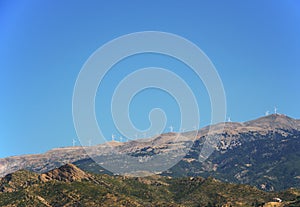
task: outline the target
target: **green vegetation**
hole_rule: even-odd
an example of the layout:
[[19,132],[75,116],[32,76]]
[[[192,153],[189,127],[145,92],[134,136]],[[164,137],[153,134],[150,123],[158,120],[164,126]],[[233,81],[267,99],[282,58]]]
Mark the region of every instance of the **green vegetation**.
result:
[[[265,192],[250,186],[226,183],[221,182],[215,179],[210,177],[206,179],[199,177],[171,178],[169,177],[156,176],[141,178],[91,174],[84,174],[86,178],[75,179],[75,181],[60,181],[60,177],[47,181],[42,181],[41,175],[25,171],[19,171],[3,178],[0,182],[0,206],[86,206],[168,206],[190,206],[188,207],[197,206],[261,206],[265,203],[272,201],[275,196],[281,198],[286,206],[299,206],[300,198],[300,191],[293,189],[278,193]],[[72,165],[68,168],[76,168],[71,176],[73,180],[77,177],[76,172],[82,176],[83,174],[76,166]],[[51,174],[51,170],[47,175]]]

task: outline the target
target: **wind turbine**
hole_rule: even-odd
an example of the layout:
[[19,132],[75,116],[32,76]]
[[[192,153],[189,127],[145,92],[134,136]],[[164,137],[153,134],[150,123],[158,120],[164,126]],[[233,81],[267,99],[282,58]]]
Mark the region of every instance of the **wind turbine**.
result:
[[72,143],[73,147],[74,147],[77,141],[74,139],[72,139]]
[[173,129],[174,129],[172,125],[169,127],[171,133],[172,131],[173,133]]
[[115,135],[113,133],[111,136],[112,141],[115,141]]
[[278,109],[275,105],[274,109],[274,113],[277,114],[277,111]]
[[228,122],[232,122],[230,117],[228,117]]

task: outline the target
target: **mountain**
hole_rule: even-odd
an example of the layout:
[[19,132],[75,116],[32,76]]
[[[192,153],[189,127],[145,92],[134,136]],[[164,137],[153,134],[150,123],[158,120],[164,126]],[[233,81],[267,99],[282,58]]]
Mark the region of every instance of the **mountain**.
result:
[[199,154],[201,147],[201,142],[195,142],[194,146],[183,160],[167,172],[162,174],[176,176],[191,175],[212,176],[224,181],[238,183],[244,183],[249,184],[261,189],[270,191],[286,189],[292,187],[300,188],[300,121],[283,115],[274,114],[269,116],[263,117],[256,120],[243,123],[227,123],[223,132],[219,135],[221,140],[217,148],[211,156],[205,162],[200,163],[196,160]]
[[[171,178],[172,177],[155,176],[139,178],[124,176],[113,176],[87,173],[81,170],[73,164],[68,164],[61,167],[42,174],[22,170],[7,175],[0,180],[0,206],[6,207],[11,206],[44,206],[48,207],[61,206],[130,206],[168,206],[172,207],[199,206],[241,206],[245,207],[250,206],[296,206],[299,202],[300,191],[293,189],[278,193],[272,192],[265,192],[250,186],[224,183],[210,177],[206,179],[199,177]],[[274,198],[280,198],[282,202],[275,202]]]
[[[220,125],[209,126],[199,130],[198,137],[187,154],[180,162],[170,169],[159,174],[172,177],[195,176],[201,176],[206,177],[211,176],[226,182],[245,184],[249,184],[263,190],[268,191],[284,190],[292,187],[300,189],[300,121],[284,115],[277,114],[273,114],[255,120],[242,123],[226,122],[223,130],[220,130]],[[211,136],[218,136],[220,141],[212,155],[204,162],[199,162],[198,158],[204,142],[206,138],[209,127],[211,130]],[[92,159],[85,159],[74,162],[81,168],[96,173],[104,169],[96,165]],[[130,154],[134,156],[152,156],[147,152],[151,152],[159,147],[149,144],[147,148],[134,149]],[[165,138],[168,135],[163,135],[153,140],[160,139],[160,147],[168,149],[162,140],[170,140]],[[183,146],[179,142],[179,147]]]
[[[167,133],[152,138],[132,141],[123,143],[117,142],[112,142],[90,147],[73,147],[53,149],[43,154],[11,157],[0,159],[0,178],[19,169],[25,169],[40,173],[43,173],[67,163],[73,163],[83,170],[95,173],[100,173],[113,174],[102,167],[98,165],[86,154],[85,150],[88,150],[105,164],[110,163],[126,167],[119,159],[122,155],[128,155],[139,158],[147,165],[147,161],[156,155],[166,154],[171,161],[180,158],[179,162],[167,171],[155,172],[165,176],[178,177],[191,176],[214,177],[222,181],[243,184],[249,184],[265,191],[275,191],[287,189],[292,187],[300,189],[300,121],[281,114],[274,114],[257,119],[241,123],[230,122],[226,122],[222,131],[222,123],[205,127],[197,131],[181,133]],[[198,159],[205,140],[210,137],[218,137],[220,141],[216,146],[212,155],[205,162],[199,162]],[[185,149],[190,145],[192,146],[184,157],[183,153],[178,149]],[[194,141],[192,135],[193,133],[198,135]]]

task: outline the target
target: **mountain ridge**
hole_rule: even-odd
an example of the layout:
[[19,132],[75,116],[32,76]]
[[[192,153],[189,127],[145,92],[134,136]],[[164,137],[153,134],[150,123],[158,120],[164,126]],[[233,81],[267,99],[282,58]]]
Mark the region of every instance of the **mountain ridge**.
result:
[[[179,133],[167,133],[143,140],[138,140],[122,143],[107,143],[92,147],[97,154],[100,150],[104,158],[109,158],[111,155],[110,147],[114,147],[118,152],[138,157],[150,157],[154,154],[163,153],[167,150],[171,152],[183,146],[188,142],[194,142],[193,146],[188,153],[179,163],[169,170],[165,172],[161,172],[162,175],[173,176],[213,176],[225,181],[250,184],[264,190],[275,190],[286,189],[290,187],[300,187],[300,170],[298,161],[300,157],[296,149],[300,147],[300,121],[281,114],[272,114],[254,120],[240,123],[234,122],[227,122],[205,127],[197,131],[197,136],[195,140],[189,136],[192,132],[184,132],[181,139],[173,140]],[[0,160],[0,177],[20,169],[27,169],[42,173],[68,163],[75,163],[82,169],[96,173],[110,173],[94,163],[84,151],[88,147],[68,147],[66,148],[58,148],[48,151],[44,154],[9,157]],[[197,162],[199,153],[207,136],[219,136],[220,140],[215,151],[209,159],[202,163]],[[280,179],[285,180],[289,185],[284,185],[280,183]],[[281,170],[287,171],[289,175],[284,175]],[[258,182],[250,181],[257,178]],[[224,130],[221,130],[224,123]],[[209,128],[211,130],[208,135]]]

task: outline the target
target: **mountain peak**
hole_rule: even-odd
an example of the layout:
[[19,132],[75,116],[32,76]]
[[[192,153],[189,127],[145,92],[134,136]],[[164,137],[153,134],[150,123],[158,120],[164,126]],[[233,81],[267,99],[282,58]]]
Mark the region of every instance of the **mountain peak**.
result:
[[292,118],[286,115],[282,114],[271,114],[251,121],[245,122],[244,123],[245,126],[249,126],[266,128],[269,129],[273,128],[288,129],[288,130],[295,129],[300,129],[300,121]]
[[41,174],[39,177],[41,181],[46,182],[52,180],[56,180],[60,181],[69,182],[85,180],[90,180],[91,178],[91,176],[72,164],[67,164],[60,167],[50,171],[46,173]]

